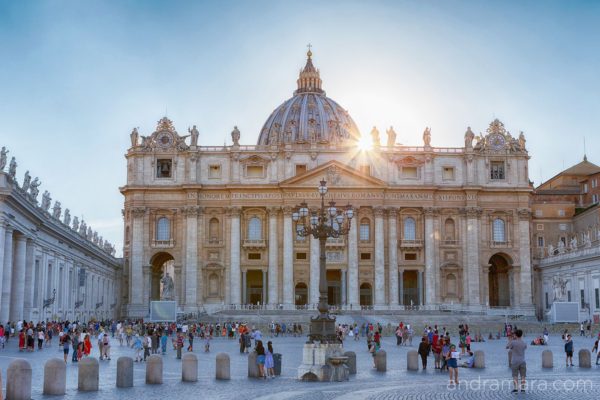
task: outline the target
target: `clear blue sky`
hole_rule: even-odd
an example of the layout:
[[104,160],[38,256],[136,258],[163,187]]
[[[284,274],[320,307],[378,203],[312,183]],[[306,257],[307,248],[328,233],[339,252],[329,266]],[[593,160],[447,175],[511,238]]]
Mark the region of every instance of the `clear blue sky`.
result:
[[117,188],[125,183],[125,155],[132,127],[139,127],[142,135],[149,134],[166,111],[181,133],[194,123],[200,130],[200,144],[215,145],[230,141],[231,127],[238,124],[244,144],[255,144],[259,130],[271,111],[293,93],[299,68],[304,65],[307,42],[313,43],[314,63],[320,69],[326,93],[348,110],[364,134],[376,124],[381,131],[393,124],[403,144],[419,144],[424,126],[431,126],[434,146],[461,146],[466,126],[482,133],[494,117],[500,118],[514,135],[524,130],[531,157],[530,178],[537,183],[582,160],[584,135],[589,160],[600,164],[600,1],[248,1],[0,1],[0,145],[6,145],[17,158],[19,181],[27,168],[44,182],[41,188],[85,220],[120,248],[122,241],[122,198]]

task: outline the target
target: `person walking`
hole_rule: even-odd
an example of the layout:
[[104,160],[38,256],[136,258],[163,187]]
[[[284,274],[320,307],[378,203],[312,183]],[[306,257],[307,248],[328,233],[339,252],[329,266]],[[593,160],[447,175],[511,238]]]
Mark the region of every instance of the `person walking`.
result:
[[570,367],[574,366],[573,363],[572,359],[574,350],[574,346],[572,338],[570,334],[569,333],[566,337],[565,346],[564,344],[564,349],[566,356],[566,365],[567,367],[572,366]]
[[71,344],[71,339],[68,333],[65,333],[62,337],[63,354],[65,365],[67,361],[69,351]]
[[427,366],[427,358],[429,354],[430,350],[430,346],[428,342],[427,336],[423,336],[418,348],[418,353],[421,357],[422,363],[422,369],[425,370]]
[[73,332],[73,336],[71,341],[72,343],[72,351],[73,349],[72,357],[72,361],[73,363],[77,363],[78,361],[78,357],[79,339],[77,333],[78,332]]
[[592,353],[597,352],[596,365],[599,365],[600,355],[600,351],[598,351],[598,350],[600,339],[596,339],[596,340],[592,349]]
[[162,355],[165,355],[166,353],[168,339],[167,332],[166,330],[163,330],[162,335],[160,339],[161,349]]
[[141,362],[142,360],[142,354],[143,348],[142,341],[139,335],[137,333],[133,339],[133,348],[135,351],[135,362]]
[[92,346],[89,334],[85,334],[84,343],[84,354],[85,356],[89,356],[91,353]]
[[460,352],[456,351],[456,346],[453,344],[451,344],[446,359],[447,366],[449,373],[449,385],[459,385],[458,376],[458,360]]
[[526,378],[526,370],[525,351],[527,348],[527,344],[522,339],[523,332],[519,329],[517,329],[512,340],[510,340],[506,347],[508,350],[512,351],[512,356],[510,365],[512,373],[514,387],[512,392],[516,394],[519,390],[519,374],[521,379],[521,383],[520,387],[522,392],[525,392]]

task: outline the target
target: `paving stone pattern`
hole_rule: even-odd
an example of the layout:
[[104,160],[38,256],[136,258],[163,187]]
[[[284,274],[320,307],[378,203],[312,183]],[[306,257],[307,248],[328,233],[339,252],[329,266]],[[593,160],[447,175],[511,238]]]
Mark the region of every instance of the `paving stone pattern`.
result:
[[[123,355],[134,357],[134,351],[113,341],[110,361],[100,361],[100,391],[91,393],[77,392],[77,366],[69,361],[67,367],[67,394],[63,397],[51,397],[42,395],[44,362],[53,357],[63,357],[55,339],[52,347],[30,353],[18,353],[16,340],[11,339],[6,349],[0,351],[0,366],[4,383],[6,383],[6,368],[13,358],[21,357],[29,360],[33,369],[32,399],[109,399],[138,400],[142,398],[174,398],[185,399],[200,396],[206,399],[239,399],[241,392],[247,398],[268,400],[341,399],[345,400],[366,399],[510,399],[510,371],[508,367],[504,340],[472,344],[473,350],[484,350],[486,358],[486,369],[478,370],[461,368],[458,375],[462,385],[457,388],[447,387],[448,375],[433,369],[433,357],[429,361],[429,370],[410,372],[406,370],[406,352],[416,349],[417,339],[414,347],[396,347],[394,338],[383,338],[383,347],[387,353],[387,373],[378,373],[373,367],[373,361],[364,340],[356,341],[350,339],[345,342],[345,350],[357,352],[357,373],[344,383],[310,383],[297,381],[297,368],[300,363],[304,338],[281,337],[272,339],[275,352],[283,353],[282,376],[270,380],[247,379],[247,355],[240,354],[237,341],[217,338],[212,341],[211,353],[205,353],[200,345],[195,351],[199,363],[198,383],[181,383],[181,362],[171,348],[164,358],[164,383],[160,385],[145,385],[145,363],[134,363],[134,388],[116,388],[116,359]],[[529,346],[527,353],[528,379],[537,381],[532,388],[517,398],[540,399],[557,398],[598,399],[600,395],[600,366],[595,365],[596,355],[592,353],[592,368],[565,367],[562,341],[559,336],[552,336],[550,346]],[[231,360],[231,381],[215,381],[215,358],[218,352],[230,353]],[[551,349],[554,354],[554,369],[541,370],[541,351]],[[575,337],[575,359],[580,348],[592,349],[593,339]],[[492,386],[494,380],[500,380],[501,388]],[[97,348],[93,347],[92,355],[98,356]],[[578,385],[577,380],[588,381]]]

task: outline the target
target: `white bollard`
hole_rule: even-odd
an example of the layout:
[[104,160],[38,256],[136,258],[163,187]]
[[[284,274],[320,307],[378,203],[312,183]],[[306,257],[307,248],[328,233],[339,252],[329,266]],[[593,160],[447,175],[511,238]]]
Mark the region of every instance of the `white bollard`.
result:
[[66,364],[63,359],[56,358],[52,358],[45,363],[44,370],[43,395],[65,395],[66,391]]
[[15,359],[8,365],[7,372],[6,395],[7,400],[31,400],[32,378],[32,371],[30,363],[24,359]]
[[198,360],[195,354],[190,353],[186,353],[183,357],[182,362],[182,382],[198,382]]

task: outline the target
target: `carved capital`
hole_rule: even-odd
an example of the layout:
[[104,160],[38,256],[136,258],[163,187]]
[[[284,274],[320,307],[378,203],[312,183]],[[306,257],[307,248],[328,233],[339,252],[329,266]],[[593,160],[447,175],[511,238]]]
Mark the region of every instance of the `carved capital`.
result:
[[467,216],[467,218],[478,218],[482,215],[483,211],[480,207],[465,207],[460,210],[461,214],[463,214]]
[[531,210],[527,208],[521,208],[523,209],[518,209],[518,211],[517,211],[519,219],[524,220],[529,220],[531,217]]
[[188,217],[193,217],[197,216],[201,213],[202,209],[202,207],[196,206],[188,206],[181,209],[182,213]]
[[385,213],[385,209],[383,207],[379,206],[377,208],[376,206],[373,210],[375,217],[383,217]]
[[235,207],[229,207],[225,210],[227,210],[228,215],[233,216],[239,217],[241,214],[241,207],[237,207],[233,206]]
[[396,218],[398,214],[398,208],[394,207],[389,207],[387,208],[388,216],[392,218]]
[[142,217],[146,214],[147,210],[145,207],[136,207],[131,209],[131,212],[134,218],[138,218]]
[[277,216],[281,210],[281,207],[277,206],[270,206],[272,207],[268,207],[267,210],[270,216]]
[[425,207],[423,210],[424,215],[427,217],[431,217],[435,216],[439,214],[439,210],[437,208],[431,207]]
[[287,216],[285,217],[291,216],[294,210],[294,207],[289,206],[286,206],[282,207],[282,209],[284,216]]

